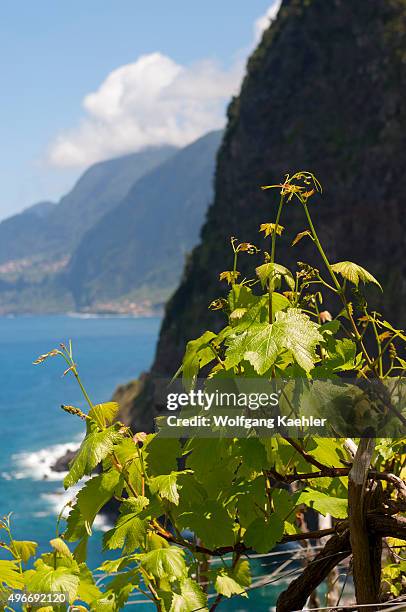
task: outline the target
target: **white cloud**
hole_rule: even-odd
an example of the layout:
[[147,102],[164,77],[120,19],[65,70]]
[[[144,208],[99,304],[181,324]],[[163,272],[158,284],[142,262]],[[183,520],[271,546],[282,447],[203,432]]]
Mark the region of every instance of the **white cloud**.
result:
[[268,28],[270,24],[276,17],[279,11],[282,1],[283,0],[274,0],[270,6],[265,13],[255,21],[254,26],[254,45],[258,44],[264,31]]
[[[225,107],[230,97],[238,92],[244,70],[245,56],[252,50],[251,46],[240,53],[239,58],[229,70],[223,69],[214,62],[208,60],[189,66],[181,65],[159,52],[141,56],[134,62],[120,67],[108,74],[97,90],[85,96],[83,101],[84,115],[79,125],[74,129],[61,133],[50,146],[48,160],[52,165],[60,167],[82,168],[101,160],[134,151],[150,145],[170,144],[184,146],[210,130],[223,127],[225,122]],[[253,46],[259,43],[262,33],[276,16],[282,0],[274,0],[264,15],[255,21]]]
[[70,132],[62,133],[50,147],[49,160],[53,165],[65,167],[82,167],[106,158],[138,150],[146,146],[167,143],[178,145],[185,145],[210,130],[222,127],[225,121],[225,105],[231,96],[238,91],[243,67],[239,64],[228,70],[223,70],[214,62],[206,61],[187,67],[178,64],[168,57],[159,53],[140,56],[134,63],[122,66],[110,73],[95,92],[90,93],[84,98],[83,105],[86,114],[79,126]]

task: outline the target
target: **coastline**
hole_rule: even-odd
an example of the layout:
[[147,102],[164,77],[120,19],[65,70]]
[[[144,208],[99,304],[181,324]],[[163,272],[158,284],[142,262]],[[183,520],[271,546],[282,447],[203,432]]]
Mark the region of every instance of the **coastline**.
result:
[[47,316],[67,316],[73,318],[89,319],[94,318],[147,318],[162,317],[164,312],[164,305],[160,304],[148,306],[138,304],[133,307],[112,308],[108,307],[104,308],[96,308],[79,310],[57,311],[48,312],[42,311],[23,311],[3,309],[0,308],[0,317],[7,318]]
[[[62,402],[82,406],[82,395],[73,377],[62,377],[63,363],[53,359],[43,366],[33,366],[32,362],[41,353],[71,338],[83,379],[94,401],[99,402],[107,401],[119,385],[138,376],[149,367],[155,348],[160,319],[144,315],[93,313],[78,313],[72,308],[60,308],[70,315],[24,315],[13,317],[0,317],[0,357],[3,377],[7,384],[2,387],[0,395],[0,414],[3,419],[3,436],[6,441],[0,454],[0,485],[2,489],[1,511],[3,516],[13,511],[13,524],[17,539],[27,538],[38,541],[41,553],[49,549],[49,540],[54,536],[56,518],[65,502],[75,495],[73,488],[64,494],[63,483],[70,458],[65,451],[77,449],[83,436],[83,423],[65,414],[60,408]],[[115,508],[107,505],[95,526],[95,537],[89,545],[90,564],[96,568],[103,560],[101,542],[102,532],[115,522]],[[60,457],[64,457],[65,466],[59,465],[60,473],[53,468]]]

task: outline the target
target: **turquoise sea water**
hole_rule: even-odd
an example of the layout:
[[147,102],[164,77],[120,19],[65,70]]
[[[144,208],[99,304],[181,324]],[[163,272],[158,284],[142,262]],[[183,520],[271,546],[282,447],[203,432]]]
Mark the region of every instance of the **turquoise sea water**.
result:
[[[70,447],[77,443],[83,430],[83,422],[63,412],[59,406],[63,403],[86,407],[73,376],[61,377],[65,368],[62,359],[53,358],[40,365],[31,365],[37,356],[71,339],[81,375],[90,395],[95,402],[108,401],[117,385],[135,377],[150,366],[154,353],[160,322],[158,318],[84,318],[64,316],[0,318],[0,428],[1,434],[0,457],[0,511],[2,515],[13,510],[13,527],[16,537],[28,537],[39,542],[41,549],[46,549],[50,538],[55,535],[55,512],[70,497],[65,495],[58,476],[50,471],[50,465]],[[100,538],[96,537],[90,549],[90,562],[94,567],[100,562]]]
[[[60,408],[61,403],[85,407],[79,390],[72,376],[62,377],[64,361],[54,358],[36,367],[32,363],[37,356],[71,339],[73,343],[74,354],[84,383],[93,401],[100,402],[108,400],[117,385],[134,378],[149,367],[153,358],[160,322],[158,318],[85,318],[65,316],[36,317],[0,318],[0,515],[13,512],[12,526],[16,538],[36,540],[41,553],[49,548],[48,541],[55,536],[56,513],[70,497],[63,492],[61,480],[50,468],[56,458],[79,442],[83,426],[83,422],[63,412]],[[272,610],[279,587],[271,585],[264,588],[258,588],[251,592],[248,600],[234,599],[221,604],[218,610],[249,611],[265,611]],[[89,566],[95,568],[102,562],[101,535],[106,525],[101,521],[91,540],[89,551]],[[255,576],[268,574],[270,569],[265,567],[266,559],[257,559],[253,562]],[[153,610],[150,605],[139,603],[137,609]]]

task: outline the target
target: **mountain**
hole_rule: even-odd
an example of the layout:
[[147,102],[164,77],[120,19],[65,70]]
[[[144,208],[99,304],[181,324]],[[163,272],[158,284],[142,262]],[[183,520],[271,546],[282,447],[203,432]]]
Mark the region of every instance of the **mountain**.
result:
[[33,250],[37,248],[37,235],[42,232],[44,226],[56,206],[54,203],[46,201],[35,204],[18,214],[4,220],[0,224],[0,264],[16,259],[20,259],[30,254]]
[[45,219],[54,209],[55,203],[48,201],[42,201],[35,204],[24,210],[21,214],[26,215],[33,215],[38,218]]
[[[385,311],[399,324],[405,323],[406,276],[405,259],[406,216],[403,211],[406,186],[406,107],[402,98],[406,87],[406,0],[329,0],[284,0],[277,18],[266,32],[248,62],[246,75],[239,96],[231,102],[228,112],[228,124],[217,161],[214,202],[209,209],[200,244],[193,251],[179,287],[168,303],[151,374],[143,379],[141,392],[135,387],[131,400],[126,388],[126,409],[137,428],[151,428],[154,377],[172,375],[178,366],[187,340],[197,337],[204,329],[217,327],[218,319],[206,308],[221,292],[217,273],[232,266],[229,239],[232,235],[263,247],[258,232],[259,224],[275,219],[275,200],[270,192],[261,192],[260,185],[278,183],[285,173],[303,169],[313,171],[324,186],[323,197],[311,203],[315,224],[332,261],[351,260],[369,269],[385,286]],[[285,230],[277,260],[294,265],[296,258],[315,261],[315,250],[311,241],[300,242],[300,255],[288,245],[305,224],[301,207],[292,204],[286,213]]]
[[79,242],[84,233],[106,213],[119,203],[138,178],[167,159],[177,150],[173,146],[149,148],[140,152],[101,162],[90,167],[79,179],[71,191],[55,205],[48,202],[42,202],[0,223],[0,264],[16,260],[31,259],[34,263],[45,260],[65,259]]
[[37,312],[42,313],[65,312],[76,307],[71,293],[65,284],[62,272],[68,263],[71,255],[86,231],[119,203],[138,179],[174,154],[177,149],[171,145],[146,149],[140,152],[101,162],[90,167],[79,179],[71,191],[56,204],[41,202],[0,223],[0,314]]
[[213,197],[213,180],[216,154],[221,140],[221,131],[208,134],[182,149],[166,146],[96,164],[84,173],[72,190],[56,204],[40,203],[0,224],[0,314],[33,312],[48,313],[77,309],[86,311],[143,313],[166,300],[179,282],[185,260],[197,241],[207,208]]
[[164,301],[179,281],[185,258],[198,241],[199,233],[207,208],[213,197],[213,182],[216,154],[223,133],[216,131],[208,134],[182,149],[137,181],[123,201],[105,215],[85,233],[69,264],[66,282],[79,308],[88,307],[93,304],[129,296],[136,300]]

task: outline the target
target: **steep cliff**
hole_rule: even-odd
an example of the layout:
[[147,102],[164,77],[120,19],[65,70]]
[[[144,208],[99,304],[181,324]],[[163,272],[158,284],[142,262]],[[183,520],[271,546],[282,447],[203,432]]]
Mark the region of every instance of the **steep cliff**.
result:
[[[386,291],[386,309],[394,321],[405,323],[404,304],[406,296],[405,231],[404,201],[406,190],[406,109],[403,98],[406,87],[406,0],[284,0],[278,16],[249,60],[246,74],[239,97],[233,100],[228,110],[228,124],[218,158],[214,199],[201,235],[201,244],[194,250],[180,286],[167,306],[151,376],[143,384],[143,390],[136,400],[131,399],[134,426],[151,426],[153,377],[172,374],[180,360],[186,341],[197,336],[203,329],[216,327],[216,318],[206,309],[209,302],[219,295],[218,272],[230,267],[229,237],[233,235],[260,245],[258,224],[274,220],[276,203],[270,192],[261,192],[258,186],[278,181],[286,173],[301,169],[314,171],[325,188],[323,197],[312,204],[316,222],[332,261],[349,259],[364,266],[380,279]],[[301,207],[292,205],[282,223],[287,228],[277,259],[294,264],[298,253],[288,245],[297,232],[304,228]],[[314,248],[310,241],[301,241],[300,259],[314,258]]]

